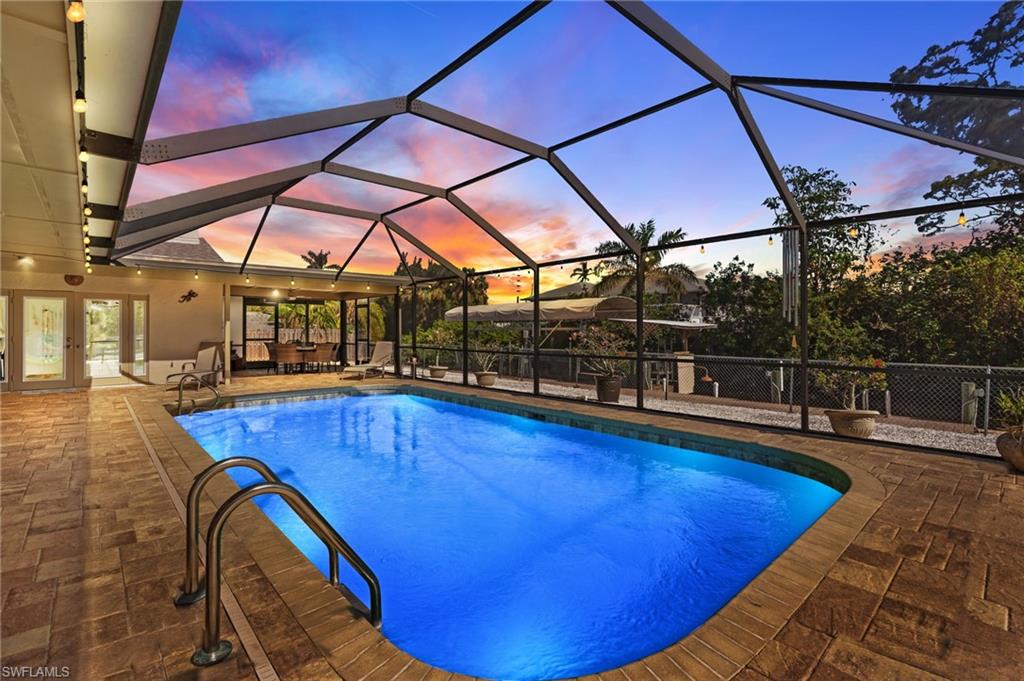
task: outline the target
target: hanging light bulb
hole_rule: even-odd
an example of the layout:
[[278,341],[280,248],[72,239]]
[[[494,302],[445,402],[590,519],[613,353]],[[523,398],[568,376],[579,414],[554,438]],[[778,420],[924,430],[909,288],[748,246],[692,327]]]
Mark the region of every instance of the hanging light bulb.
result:
[[75,97],[73,103],[73,112],[81,114],[87,111],[88,104],[83,91],[79,88],[75,93]]
[[848,230],[848,235],[852,238],[856,239],[859,235],[859,230],[855,225]]
[[271,294],[273,298],[274,297],[278,297],[280,294],[278,289],[274,289]]
[[367,289],[365,290],[370,290],[371,287],[369,283],[367,283],[365,287]]
[[194,279],[198,280],[199,278],[199,274],[198,270],[195,270],[194,273]]
[[89,160],[89,156],[88,152],[85,146],[80,146],[80,149],[78,157],[80,162],[85,163]]
[[772,235],[770,235],[768,240],[768,244],[769,246],[773,246],[774,244],[774,240]]
[[86,205],[83,210],[83,215],[87,217],[92,215],[92,210],[90,206]]
[[141,276],[142,272],[141,266],[137,266],[136,270],[136,274]]
[[295,280],[293,275],[290,279],[290,285],[294,286],[295,284]]
[[73,23],[79,23],[85,20],[85,10],[83,2],[79,0],[73,0],[69,5],[66,11],[66,16],[69,21]]
[[250,283],[250,276],[247,274],[246,273],[245,279],[245,283],[248,284]]
[[83,195],[87,195],[88,191],[88,185],[87,180],[83,179],[81,186],[81,192]]
[[967,219],[964,212],[965,211],[961,211],[958,217],[957,221],[960,226],[966,225]]
[[84,256],[85,261],[87,262],[91,262],[91,255],[88,253],[87,252]]
[[89,230],[89,227],[87,222],[83,222],[82,229],[83,234],[87,234]]
[[705,248],[704,244],[701,244],[700,249],[700,254],[705,254]]
[[330,284],[330,286],[332,289],[335,288],[336,285],[334,281],[333,280]]
[[92,274],[93,272],[91,265],[87,264],[86,269],[86,273],[88,274]]
[[86,234],[87,235],[83,236],[83,243],[87,245],[90,243],[90,237]]
[[85,246],[83,250],[85,254],[89,254],[91,253],[91,249],[89,246]]

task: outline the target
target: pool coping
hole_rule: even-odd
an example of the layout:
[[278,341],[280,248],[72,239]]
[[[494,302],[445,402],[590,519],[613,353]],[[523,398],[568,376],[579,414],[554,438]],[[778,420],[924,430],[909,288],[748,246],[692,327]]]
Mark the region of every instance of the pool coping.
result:
[[[577,404],[463,386],[432,384],[428,387],[408,380],[366,380],[355,386],[299,390],[256,390],[247,382],[237,393],[233,386],[225,390],[228,402],[238,402],[396,389],[457,402],[471,399],[507,412],[544,414],[549,421],[571,413],[570,421],[585,420],[584,427],[644,439],[703,450],[765,464],[753,454],[770,451],[775,467],[807,475],[838,488],[847,487],[842,496],[777,558],[704,623],[674,645],[620,668],[631,678],[688,679],[728,679],[738,673],[779,632],[822,579],[886,497],[884,485],[873,475],[843,458],[842,450],[865,445],[828,442],[796,434],[777,433],[647,413],[618,414],[584,402]],[[431,668],[394,646],[384,635],[371,627],[337,589],[332,589],[320,573],[266,516],[250,506],[239,510],[228,523],[232,536],[225,538],[224,580],[238,591],[232,578],[244,575],[230,565],[230,557],[242,554],[261,572],[310,641],[339,676],[374,681],[428,672]],[[132,399],[146,435],[160,443],[156,451],[169,472],[179,495],[184,499],[193,476],[214,461],[172,417],[162,399]],[[239,489],[228,476],[217,476],[207,487],[203,517],[204,527],[214,508]],[[260,629],[262,602],[248,602],[240,597],[244,611],[258,614],[255,632],[272,658],[282,653],[280,642]],[[453,673],[455,681],[471,678]]]

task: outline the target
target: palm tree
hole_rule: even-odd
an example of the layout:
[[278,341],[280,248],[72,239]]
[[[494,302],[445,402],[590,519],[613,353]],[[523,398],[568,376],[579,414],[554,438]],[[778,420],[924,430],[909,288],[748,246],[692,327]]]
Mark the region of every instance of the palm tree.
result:
[[603,265],[599,263],[596,267],[591,267],[589,261],[584,261],[571,272],[570,276],[581,284],[582,295],[586,296],[588,292],[589,283],[592,278],[600,277]]
[[[671,294],[682,294],[685,283],[695,283],[698,279],[690,268],[681,263],[663,264],[665,250],[657,250],[644,253],[645,263],[645,289],[653,285],[659,285]],[[627,294],[636,294],[636,259],[632,254],[618,255],[604,262],[598,267],[603,273],[600,280],[594,287],[595,292],[604,293],[612,290]],[[638,224],[630,223],[623,227],[644,247],[649,246],[654,239],[655,229],[655,221],[651,219]],[[680,229],[673,229],[662,232],[654,243],[659,246],[681,241],[685,238],[685,233]],[[597,254],[607,254],[621,251],[623,247],[620,241],[605,241],[598,245]]]
[[340,266],[336,264],[328,264],[328,259],[330,255],[330,251],[319,250],[315,252],[309,249],[306,254],[300,254],[300,258],[307,263],[307,269],[340,269]]

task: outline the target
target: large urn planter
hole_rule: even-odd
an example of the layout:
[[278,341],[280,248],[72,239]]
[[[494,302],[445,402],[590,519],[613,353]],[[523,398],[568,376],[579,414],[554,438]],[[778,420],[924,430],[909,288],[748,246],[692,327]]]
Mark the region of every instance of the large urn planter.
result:
[[446,375],[449,367],[443,366],[433,365],[428,367],[427,366],[430,378],[439,379],[443,379]]
[[870,438],[875,429],[876,419],[880,415],[878,411],[872,410],[842,409],[830,409],[824,411],[829,420],[832,428],[835,433],[841,436],[864,439]]
[[482,387],[491,387],[495,385],[497,376],[497,372],[489,371],[476,371],[475,374],[477,384]]
[[997,449],[1002,458],[1018,471],[1024,472],[1024,442],[1022,442],[1022,432],[1018,429],[1014,429],[1003,433],[997,438],[996,443]]
[[620,397],[622,381],[621,377],[615,376],[599,376],[596,380],[597,395],[599,402],[614,403],[618,403]]

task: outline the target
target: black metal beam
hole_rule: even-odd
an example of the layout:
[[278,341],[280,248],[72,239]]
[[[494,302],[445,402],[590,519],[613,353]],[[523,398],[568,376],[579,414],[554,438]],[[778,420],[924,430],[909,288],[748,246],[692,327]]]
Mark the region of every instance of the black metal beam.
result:
[[394,248],[403,269],[411,282],[415,284],[416,281],[410,271],[404,255],[398,245],[393,233],[389,227],[385,226],[386,231]]
[[532,2],[503,23],[486,36],[460,55],[450,63],[411,91],[408,96],[409,101],[415,100],[516,28],[538,12],[547,4],[546,0]]
[[378,221],[374,221],[355,247],[348,257],[340,267],[333,281],[337,281],[348,265],[379,223]]
[[812,221],[807,224],[809,228],[816,229],[848,224],[861,223],[889,219],[968,209],[1013,202],[1024,201],[1024,191],[995,197],[984,197],[954,202],[950,202],[870,213],[849,216],[827,220]]
[[716,85],[709,83],[629,115],[575,136],[550,147],[550,151],[554,152],[575,144],[672,107],[711,91],[718,90]]
[[369,123],[340,145],[324,157],[321,161],[321,171],[327,163],[333,160],[345,151],[368,135],[389,120],[390,116],[375,119]]
[[[135,146],[142,147],[156,101],[157,95],[182,5],[182,0],[164,0],[161,10],[144,86],[138,114],[132,137]],[[131,161],[127,165],[117,207],[123,213],[127,205],[137,166],[137,162]],[[121,222],[120,216],[115,219],[111,236],[116,242]]]
[[139,157],[139,149],[133,139],[85,128],[81,132],[80,144],[90,155],[128,161],[137,162]]
[[635,300],[636,310],[635,347],[636,363],[635,370],[636,392],[636,405],[638,409],[644,409],[645,371],[644,358],[644,343],[645,339],[644,328],[644,308],[643,301],[645,293],[646,263],[646,257],[643,252],[636,254],[636,296]]
[[[91,212],[87,217],[91,219],[99,219],[119,221],[123,219],[123,210],[119,207],[106,204],[90,203],[85,204]],[[112,236],[116,241],[116,233]]]
[[934,84],[898,83],[779,77],[761,76],[733,76],[733,82],[738,85],[772,85],[786,87],[796,87],[860,91],[883,92],[895,94],[919,94],[937,96],[962,96],[982,98],[997,98],[1024,99],[1024,88],[1002,88],[959,86]]
[[541,331],[540,320],[540,272],[539,267],[534,267],[532,271],[533,273],[533,291],[532,330],[533,342],[532,346],[533,354],[532,360],[533,366],[533,395],[540,395],[540,345],[541,341],[540,336]]
[[265,209],[258,224],[239,269],[239,274],[243,274],[249,259],[259,237],[265,222],[268,216],[273,204],[269,204]]

